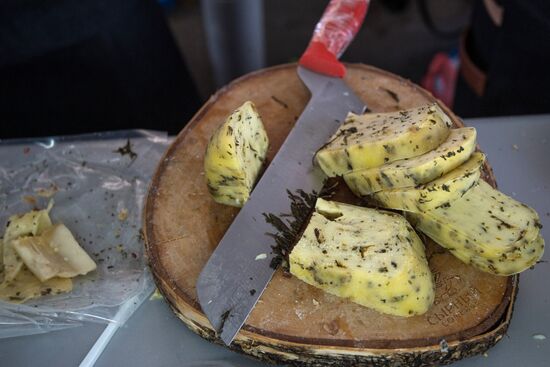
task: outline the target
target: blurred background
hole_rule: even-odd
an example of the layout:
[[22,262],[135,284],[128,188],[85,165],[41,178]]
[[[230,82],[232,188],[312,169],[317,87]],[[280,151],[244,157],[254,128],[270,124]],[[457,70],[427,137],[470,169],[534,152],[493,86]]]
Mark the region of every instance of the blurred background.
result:
[[[0,4],[0,138],[73,133],[130,128],[151,128],[177,133],[208,98],[219,88],[237,77],[262,68],[296,61],[307,46],[315,26],[327,4],[328,0],[89,0],[73,1],[3,0]],[[463,117],[541,113],[550,112],[550,95],[546,87],[550,82],[547,66],[550,62],[550,2],[542,0],[372,0],[363,27],[343,57],[344,61],[370,64],[397,74],[427,88]]]
[[[272,0],[202,1],[202,10],[199,1],[181,0],[168,17],[171,29],[199,88],[202,98],[210,95],[215,89],[247,70],[241,69],[230,58],[242,58],[242,67],[248,66],[246,57],[256,60],[257,66],[270,66],[297,61],[309,43],[314,27],[319,20],[328,2],[320,0],[297,1],[293,0]],[[459,36],[469,22],[473,0],[436,1],[374,0],[370,5],[363,27],[342,58],[346,61],[366,63],[388,70],[419,83],[426,72],[429,64],[435,53],[440,52],[457,53]],[[201,16],[210,9],[227,8],[228,3],[241,3],[242,15],[237,11],[238,22],[246,22],[247,17],[262,17],[258,23],[258,29],[253,29],[254,24],[250,24],[250,33],[241,36],[251,42],[256,43],[256,36],[263,32],[263,47],[256,47],[264,52],[263,60],[255,55],[253,49],[231,50],[224,61],[218,59],[223,57],[222,52],[209,51],[208,45],[209,35],[217,32],[212,15],[206,19]],[[426,5],[431,17],[444,34],[440,35],[429,28],[423,19],[420,7],[421,3]],[[238,35],[240,23],[225,28]],[[223,11],[219,18],[236,16]],[[225,42],[231,42],[229,34],[225,33]],[[211,54],[215,60],[206,62]]]

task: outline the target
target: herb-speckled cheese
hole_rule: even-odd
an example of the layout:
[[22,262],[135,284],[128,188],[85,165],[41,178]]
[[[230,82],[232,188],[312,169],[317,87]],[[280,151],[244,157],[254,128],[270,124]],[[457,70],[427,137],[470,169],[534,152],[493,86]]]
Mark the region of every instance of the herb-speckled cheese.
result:
[[342,175],[350,171],[375,167],[398,160],[421,155],[439,146],[449,136],[449,129],[452,124],[450,119],[437,105],[433,104],[403,111],[387,113],[370,113],[362,115],[349,114],[345,121],[325,146],[316,153],[316,160],[327,176],[331,177]]
[[309,284],[340,297],[348,298],[352,301],[380,312],[400,316],[411,316],[425,313],[434,301],[434,282],[425,255],[424,246],[418,236],[406,220],[399,214],[318,199],[314,213],[301,238],[290,254],[290,272],[296,277]]
[[412,187],[429,182],[452,170],[466,161],[475,150],[476,138],[476,129],[471,127],[452,129],[446,141],[434,150],[417,157],[402,159],[379,167],[357,170],[347,173],[343,176],[349,188],[358,196],[364,196],[376,192],[389,189]]
[[248,101],[232,113],[220,127],[213,134],[207,147],[204,163],[205,174],[209,191],[216,202],[241,208],[247,200],[264,163],[268,146],[268,138],[259,115],[253,103]]
[[482,166],[486,157],[483,153],[475,152],[465,163],[437,179],[426,184],[413,188],[394,189],[385,191],[381,191],[373,194],[374,200],[382,206],[388,208],[406,211],[421,212],[441,207],[446,207],[456,200],[460,198],[474,186],[479,182]]
[[407,216],[416,227],[442,246],[448,249],[461,260],[474,266],[483,271],[499,275],[509,275],[523,271],[533,265],[541,258],[544,248],[544,241],[539,233],[541,226],[538,215],[533,209],[494,189],[481,179],[478,184],[460,199],[453,202],[449,207],[441,208],[421,213],[407,213]]
[[13,240],[21,236],[35,236],[40,234],[47,228],[52,225],[49,214],[54,202],[50,202],[47,208],[42,210],[34,210],[22,215],[14,215],[9,218],[3,240],[3,249],[0,253],[2,254],[2,260],[0,263],[3,267],[1,274],[3,273],[3,279],[0,279],[0,282],[7,283],[12,282],[23,267],[23,262],[13,246]]

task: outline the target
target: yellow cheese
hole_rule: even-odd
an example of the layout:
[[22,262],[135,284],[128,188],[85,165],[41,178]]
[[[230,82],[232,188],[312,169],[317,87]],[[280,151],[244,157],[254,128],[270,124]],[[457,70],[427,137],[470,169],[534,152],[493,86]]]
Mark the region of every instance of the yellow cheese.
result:
[[425,255],[423,244],[408,222],[399,214],[318,199],[315,210],[302,236],[289,256],[290,272],[296,277],[309,284],[340,297],[348,298],[352,301],[383,313],[400,316],[411,316],[425,313],[434,301],[434,282]]
[[54,202],[50,202],[47,208],[42,210],[34,210],[21,215],[15,215],[10,217],[5,232],[3,240],[3,249],[2,253],[3,271],[4,274],[3,281],[8,282],[14,279],[23,266],[23,262],[13,247],[12,241],[20,236],[33,235],[40,235],[46,229],[52,225],[49,214]]
[[475,150],[476,138],[476,129],[471,127],[452,129],[446,141],[435,149],[417,157],[401,159],[379,167],[356,170],[347,173],[343,176],[349,188],[358,196],[365,196],[378,191],[399,188],[412,187],[429,182],[456,168],[467,160]]
[[421,155],[439,146],[449,136],[449,129],[452,124],[450,119],[437,105],[435,104],[402,111],[387,113],[372,113],[361,115],[349,114],[345,121],[325,146],[316,153],[316,160],[326,175],[330,177],[342,175],[350,171],[375,167],[398,160]]
[[512,275],[523,271],[535,265],[542,256],[544,252],[544,239],[539,235],[536,239],[530,242],[520,241],[513,251],[501,253],[499,257],[491,257],[488,255],[481,255],[468,249],[455,248],[449,251],[460,260],[477,268],[485,272],[505,276]]
[[223,204],[240,207],[247,201],[265,160],[268,146],[268,138],[259,115],[252,102],[246,102],[232,113],[227,119],[213,134],[207,147],[204,163],[205,174],[209,191],[215,201]]
[[385,191],[381,191],[373,194],[374,200],[382,206],[388,208],[406,211],[421,212],[441,207],[446,207],[461,197],[480,181],[481,168],[485,159],[484,154],[476,152],[472,154],[471,158],[462,165],[433,181],[415,188],[394,189]]
[[25,264],[40,281],[45,281],[54,277],[68,278],[80,275],[84,275],[96,269],[96,264],[89,256],[79,245],[72,234],[67,227],[62,224],[58,224],[48,228],[39,236],[26,236],[13,240],[12,245]]
[[544,248],[544,240],[539,237],[541,225],[537,214],[533,209],[494,189],[484,181],[480,180],[478,185],[474,187],[460,199],[455,201],[448,206],[421,213],[407,213],[407,216],[415,226],[443,247],[447,248],[460,259],[477,267],[481,270],[499,275],[508,275],[520,272],[530,267],[542,256]]

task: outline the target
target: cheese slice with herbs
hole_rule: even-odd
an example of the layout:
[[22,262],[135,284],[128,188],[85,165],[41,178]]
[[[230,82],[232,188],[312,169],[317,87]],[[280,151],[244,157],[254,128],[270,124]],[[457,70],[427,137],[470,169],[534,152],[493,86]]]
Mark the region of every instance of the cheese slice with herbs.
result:
[[337,296],[347,298],[354,302],[383,313],[400,316],[411,316],[425,313],[434,301],[434,283],[425,255],[424,245],[408,222],[399,214],[318,199],[310,221],[299,241],[289,255],[290,271],[294,276],[311,285]]
[[52,224],[49,214],[53,205],[53,201],[50,201],[48,208],[41,210],[34,210],[21,215],[14,215],[9,217],[3,240],[2,260],[3,266],[3,282],[9,282],[14,279],[23,266],[23,262],[13,247],[12,241],[21,236],[34,235],[39,235]]
[[215,201],[219,203],[238,207],[242,207],[247,200],[265,161],[268,145],[268,139],[261,118],[252,102],[248,101],[234,111],[218,129],[213,134],[207,147],[204,162],[205,174],[209,191]]
[[443,247],[447,248],[461,260],[471,264],[483,271],[499,275],[508,275],[520,272],[535,264],[543,254],[544,246],[544,240],[540,236],[540,230],[541,226],[538,215],[533,209],[498,191],[485,182],[480,180],[478,185],[474,187],[460,199],[455,201],[448,206],[421,213],[407,213],[407,217],[417,228]]
[[440,108],[437,104],[433,104],[407,110],[387,113],[370,113],[362,115],[349,114],[344,122],[326,145],[319,150],[316,155],[316,161],[328,177],[339,176],[351,171],[381,166],[387,163],[406,158],[419,156],[437,147],[447,138],[452,123],[450,119]]
[[437,179],[421,186],[412,188],[395,189],[377,192],[372,195],[374,200],[383,207],[398,210],[417,212],[422,212],[441,207],[446,207],[460,198],[480,181],[481,168],[485,160],[485,154],[476,152],[465,163]]
[[48,228],[39,236],[26,236],[20,237],[12,241],[13,247],[25,264],[39,280],[43,282],[54,277],[68,278],[86,274],[96,269],[96,264],[90,257],[80,246],[68,228],[62,224],[58,224]]
[[403,159],[378,167],[356,170],[346,173],[343,177],[351,191],[358,196],[365,196],[383,190],[418,186],[433,180],[452,170],[465,162],[475,150],[476,140],[476,129],[471,127],[452,129],[446,141],[435,149],[417,157]]
[[23,266],[13,280],[0,285],[0,300],[12,303],[23,303],[31,299],[51,295],[55,295],[72,291],[73,283],[70,278],[52,278],[42,282],[25,266]]

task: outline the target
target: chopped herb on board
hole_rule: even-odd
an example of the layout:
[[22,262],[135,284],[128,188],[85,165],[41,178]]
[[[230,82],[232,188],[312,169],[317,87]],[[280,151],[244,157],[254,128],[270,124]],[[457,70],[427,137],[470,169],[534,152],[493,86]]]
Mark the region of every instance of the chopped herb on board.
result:
[[136,158],[137,158],[137,153],[135,153],[132,149],[132,145],[129,139],[127,139],[127,143],[124,146],[120,147],[114,151],[114,153],[118,153],[122,156],[129,155],[129,156],[132,160]]
[[[272,213],[263,213],[265,220],[275,228],[276,233],[267,233],[275,240],[275,244],[272,248],[275,254],[270,264],[271,268],[275,269],[282,264],[284,272],[288,272],[289,268],[288,257],[294,246],[299,239],[302,232],[314,209],[318,197],[326,198],[332,196],[338,183],[333,180],[326,180],[323,188],[319,194],[315,192],[307,193],[302,190],[298,190],[294,193],[288,190],[287,193],[291,203],[290,209],[291,213],[283,213],[276,215]],[[318,240],[324,241],[323,235],[319,232]]]
[[286,109],[288,109],[288,104],[278,98],[274,96],[271,96],[272,99],[277,103]]

